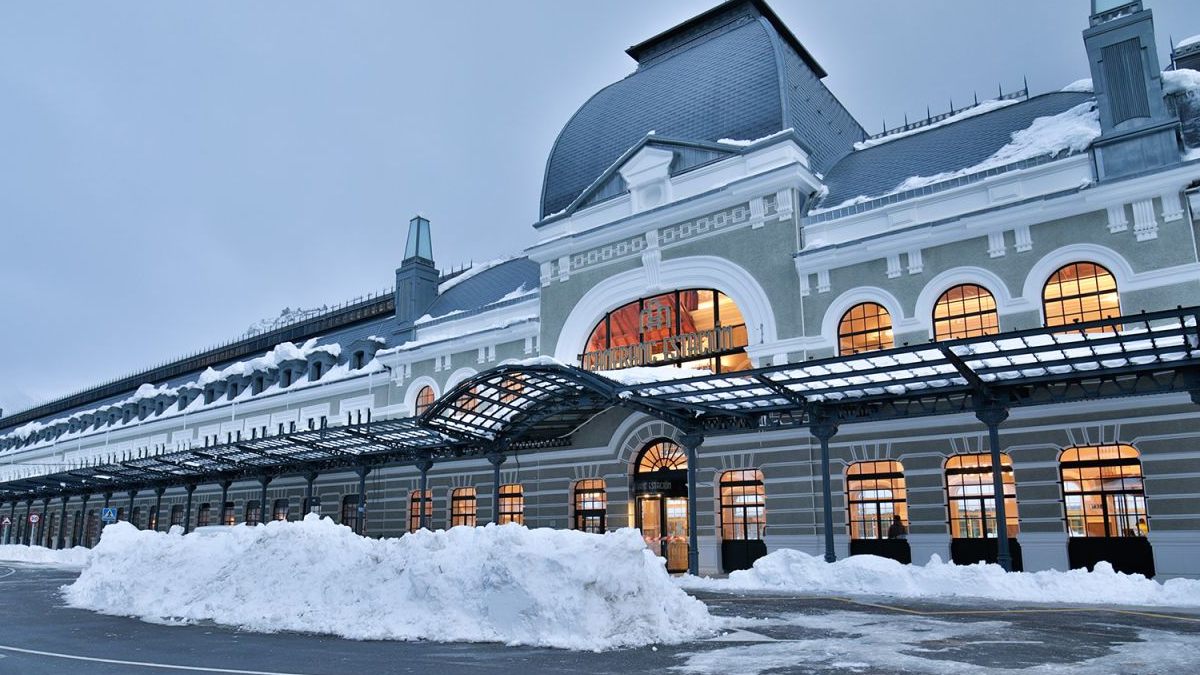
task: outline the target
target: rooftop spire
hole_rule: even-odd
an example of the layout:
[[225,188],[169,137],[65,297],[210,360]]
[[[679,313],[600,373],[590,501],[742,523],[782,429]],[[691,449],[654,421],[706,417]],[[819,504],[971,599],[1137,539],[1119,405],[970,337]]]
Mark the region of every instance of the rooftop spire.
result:
[[416,215],[410,221],[404,256],[404,260],[419,258],[433,262],[430,228],[430,222],[421,215]]

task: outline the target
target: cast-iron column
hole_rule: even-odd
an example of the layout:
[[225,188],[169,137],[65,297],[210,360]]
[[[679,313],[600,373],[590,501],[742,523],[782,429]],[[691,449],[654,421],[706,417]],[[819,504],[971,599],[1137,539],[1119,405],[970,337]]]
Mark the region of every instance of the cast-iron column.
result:
[[220,482],[221,490],[221,504],[219,514],[219,525],[225,525],[226,515],[228,490],[231,485],[232,481],[227,480]]
[[[165,494],[166,488],[162,487],[155,488],[155,495],[156,497],[154,509],[153,527],[154,531],[158,531],[160,527],[161,513],[161,504],[163,495]],[[150,524],[150,518],[147,521],[148,528]]]
[[432,461],[426,458],[418,460],[415,464],[420,473],[419,487],[419,507],[418,529],[430,529],[429,516],[427,509],[426,497],[428,482],[428,472],[432,465]]
[[1010,555],[1006,513],[1006,499],[1004,490],[1003,473],[999,435],[999,425],[1006,420],[1009,414],[1007,409],[995,403],[990,403],[977,410],[976,417],[987,426],[992,466],[993,494],[996,512],[997,563],[1006,571],[1012,571],[1012,560]]
[[303,520],[308,514],[313,512],[314,483],[318,476],[317,472],[312,472],[305,475],[306,484],[305,503],[306,512],[301,514],[301,520]]
[[265,475],[259,478],[261,484],[260,511],[259,524],[265,524],[267,520],[267,506],[268,486],[272,479],[270,476]]
[[687,456],[688,512],[688,573],[692,575],[699,575],[699,562],[697,514],[698,507],[697,490],[698,457],[697,448],[705,440],[701,434],[685,434],[680,439]]
[[49,548],[49,540],[51,533],[48,527],[49,508],[52,498],[47,496],[43,498],[43,507],[41,516],[38,523],[37,536],[37,545]]
[[127,522],[137,527],[137,523],[134,522],[134,505],[136,496],[139,491],[131,489],[128,493],[129,497],[127,516]]
[[[110,501],[114,493],[110,492],[103,493],[104,497],[104,503],[103,508],[110,508]],[[103,510],[101,514],[101,519],[99,532],[102,537],[103,529],[107,526],[107,522],[103,518]]]
[[819,440],[821,449],[822,492],[823,498],[823,519],[825,552],[824,557],[825,561],[831,563],[837,561],[834,539],[834,534],[829,441],[838,431],[837,424],[821,416],[815,423],[810,426],[810,433]]
[[365,534],[366,486],[366,477],[370,470],[367,466],[360,466],[356,472],[359,478],[358,495],[358,501],[356,509],[355,526],[355,532],[361,536]]
[[493,466],[493,491],[492,514],[491,523],[499,524],[500,479],[500,468],[506,458],[505,454],[497,451],[488,454],[487,459]]
[[194,484],[187,484],[185,488],[187,496],[184,516],[183,529],[185,535],[190,531],[190,522],[193,499],[193,494],[197,486]]
[[26,500],[27,510],[25,521],[25,525],[21,543],[25,545],[30,545],[33,527],[30,521],[30,516],[32,513],[32,505],[35,501],[31,498]]
[[10,506],[10,514],[9,516],[10,524],[5,535],[5,544],[12,544],[14,539],[14,533],[17,528],[17,520],[15,514],[18,503],[15,499]]
[[69,500],[69,496],[65,495],[62,498],[62,504],[59,527],[57,535],[56,548],[58,549],[62,549],[66,547],[66,540],[65,536],[66,532],[67,505]]
[[79,512],[79,517],[76,519],[73,530],[73,546],[82,546],[86,532],[87,514],[87,504],[91,495],[84,493],[81,497],[81,506]]

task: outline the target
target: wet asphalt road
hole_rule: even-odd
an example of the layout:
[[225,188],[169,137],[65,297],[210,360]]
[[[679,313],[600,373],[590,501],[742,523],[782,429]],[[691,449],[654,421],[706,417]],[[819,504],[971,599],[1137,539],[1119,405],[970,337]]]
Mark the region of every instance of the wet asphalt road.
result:
[[394,673],[597,673],[960,673],[1200,673],[1200,612],[1127,608],[1005,607],[995,604],[949,605],[907,601],[824,598],[770,594],[734,595],[701,594],[715,615],[745,618],[720,637],[682,645],[593,653],[485,644],[362,642],[295,633],[259,634],[213,625],[160,625],[63,607],[57,588],[74,580],[74,571],[0,562],[0,674],[260,673],[310,675]]

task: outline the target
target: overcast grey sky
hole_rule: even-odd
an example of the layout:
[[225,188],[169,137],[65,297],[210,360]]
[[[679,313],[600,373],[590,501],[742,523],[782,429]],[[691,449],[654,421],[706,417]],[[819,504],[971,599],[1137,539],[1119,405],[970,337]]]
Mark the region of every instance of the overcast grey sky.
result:
[[[717,0],[568,2],[149,2],[104,3],[77,1],[0,4],[0,404],[10,411],[228,339],[286,306],[329,304],[392,284],[408,218],[419,210],[432,220],[435,257],[442,266],[517,252],[531,241],[546,156],[562,124],[591,93],[633,70],[624,48],[714,5]],[[1035,93],[1053,90],[1088,74],[1082,43],[1088,0],[775,1],[772,6],[830,74],[825,82],[869,130],[968,98],[1020,87],[1024,75]],[[1169,39],[1200,33],[1200,17],[1193,0],[1148,0],[1156,15],[1160,58],[1165,63]]]

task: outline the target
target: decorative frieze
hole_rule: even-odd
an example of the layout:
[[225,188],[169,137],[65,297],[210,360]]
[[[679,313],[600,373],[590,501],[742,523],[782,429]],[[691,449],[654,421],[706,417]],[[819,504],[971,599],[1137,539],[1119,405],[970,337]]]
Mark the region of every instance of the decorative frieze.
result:
[[661,245],[668,245],[699,236],[705,235],[726,228],[749,223],[751,219],[750,207],[748,202],[733,206],[729,208],[669,226],[663,227],[658,230]]

